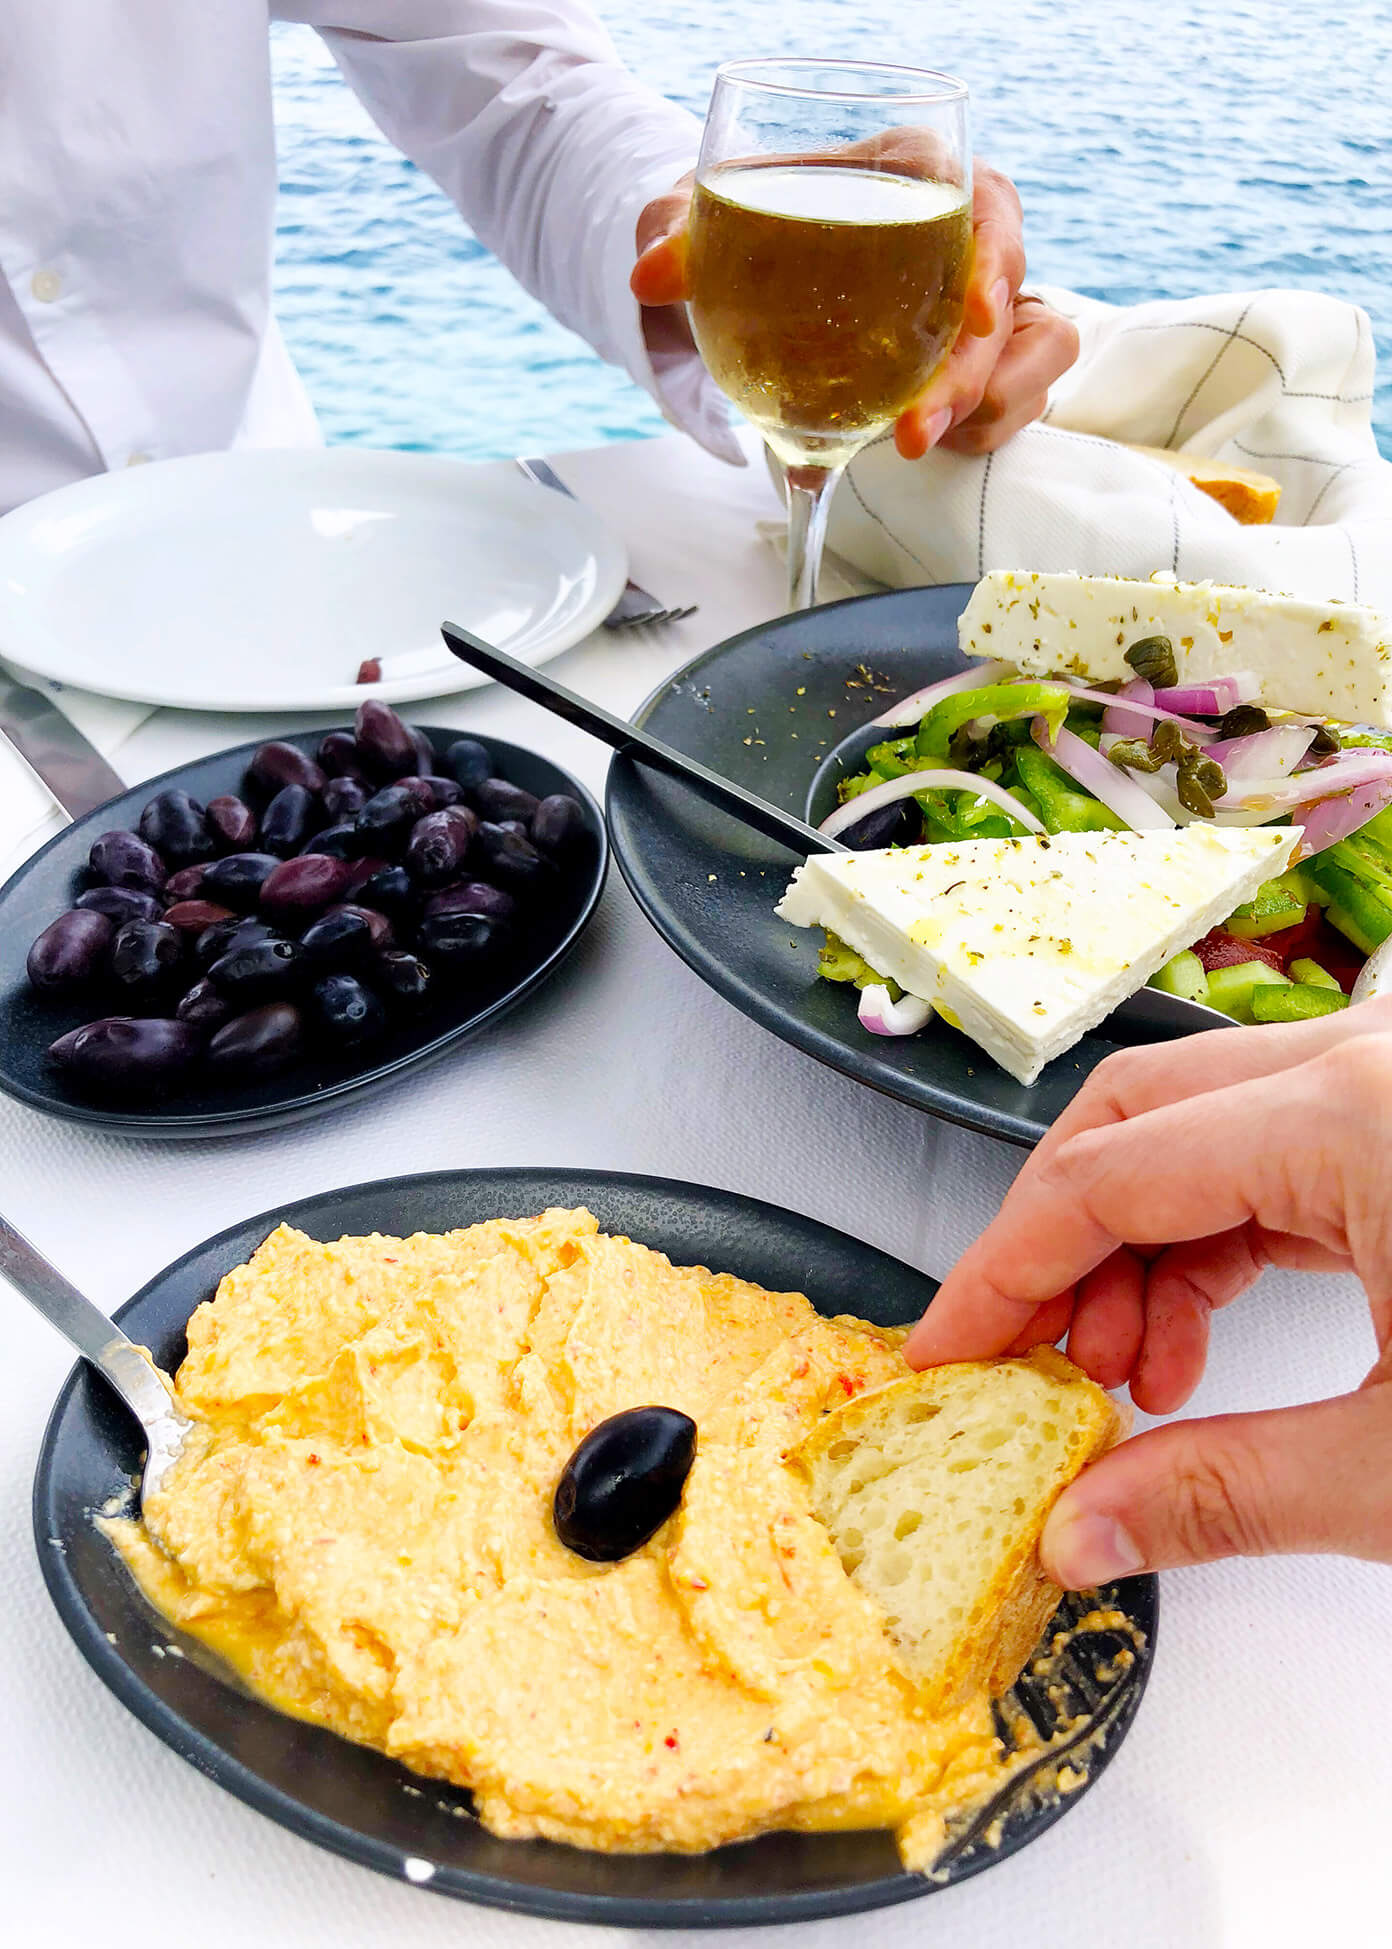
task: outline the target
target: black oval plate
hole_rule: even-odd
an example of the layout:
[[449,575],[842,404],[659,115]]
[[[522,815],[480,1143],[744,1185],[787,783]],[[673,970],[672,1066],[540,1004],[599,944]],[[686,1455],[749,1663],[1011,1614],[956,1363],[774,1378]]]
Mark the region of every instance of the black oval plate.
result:
[[[618,756],[609,767],[606,806],[616,863],[648,920],[690,966],[745,1014],[826,1064],[905,1103],[1018,1145],[1034,1145],[1072,1099],[1092,1069],[1112,1051],[1174,1030],[1174,1010],[1139,1010],[1133,1019],[1114,1016],[1057,1060],[1029,1087],[1019,1084],[968,1038],[937,1022],[915,1037],[872,1037],[858,1026],[854,991],[816,977],[819,934],[787,927],[772,912],[796,862],[787,850],[752,833],[672,781]],[[823,818],[834,802],[834,777],[883,735],[861,728],[895,701],[963,667],[955,625],[973,585],[956,584],[856,598],[775,620],[731,638],[685,665],[644,703],[634,721],[712,769],[803,818]],[[1192,1010],[1183,1029],[1220,1025],[1212,1010]]]
[[[143,1452],[134,1426],[102,1382],[79,1363],[58,1399],[42,1444],[34,1488],[35,1536],[47,1589],[80,1651],[116,1696],[165,1743],[242,1800],[311,1841],[395,1878],[413,1880],[408,1862],[434,1864],[427,1886],[457,1897],[569,1921],[650,1927],[775,1923],[842,1914],[902,1901],[964,1879],[1014,1853],[1075,1804],[1087,1788],[1008,1816],[997,1848],[977,1844],[956,1858],[941,1885],[904,1872],[886,1832],[777,1834],[696,1856],[595,1854],[547,1842],[498,1840],[468,1816],[468,1796],[256,1701],[199,1642],[174,1631],[148,1606],[92,1518],[113,1495],[126,1496]],[[703,1263],[778,1290],[804,1290],[824,1314],[855,1313],[885,1325],[913,1321],[932,1297],[936,1283],[890,1257],[812,1220],[728,1193],[656,1178],[555,1168],[426,1174],[329,1192],[253,1218],[200,1245],[157,1276],[116,1315],[166,1370],[183,1359],[186,1321],[227,1271],[244,1261],[281,1218],[321,1239],[381,1231],[401,1235],[585,1204],[608,1231],[634,1237],[682,1263]],[[1145,1575],[1108,1588],[1101,1601],[1124,1609],[1145,1637],[1112,1730],[1087,1769],[1091,1784],[1128,1729],[1151,1669],[1158,1597],[1156,1578]]]
[[[586,808],[587,838],[564,877],[555,907],[532,924],[510,964],[466,992],[441,997],[415,1017],[397,1017],[366,1063],[348,1056],[310,1055],[283,1074],[242,1084],[209,1083],[141,1105],[86,1097],[65,1083],[44,1059],[53,1039],[104,1011],[101,1002],[40,999],[26,981],[25,960],[33,938],[71,903],[94,838],[110,828],[135,827],[144,804],[160,790],[178,786],[202,802],[222,793],[238,793],[257,741],[226,750],[145,781],[73,823],[21,866],[0,891],[0,1090],[48,1114],[129,1135],[157,1138],[238,1135],[311,1116],[441,1056],[515,1006],[552,974],[576,943],[598,904],[607,872],[608,843],[600,808],[582,784],[550,759],[489,737],[501,774],[539,797],[568,792]],[[325,733],[321,730],[287,734],[285,740],[312,754]],[[442,753],[461,731],[422,727]]]

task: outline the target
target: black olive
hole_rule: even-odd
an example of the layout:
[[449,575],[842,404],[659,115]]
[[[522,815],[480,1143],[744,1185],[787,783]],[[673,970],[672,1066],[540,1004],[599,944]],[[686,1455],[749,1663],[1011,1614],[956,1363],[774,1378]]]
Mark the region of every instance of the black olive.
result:
[[564,1467],[554,1496],[553,1519],[559,1540],[574,1553],[592,1562],[616,1562],[638,1550],[676,1510],[695,1454],[697,1425],[687,1415],[671,1408],[655,1405],[632,1408],[610,1417],[586,1434]]

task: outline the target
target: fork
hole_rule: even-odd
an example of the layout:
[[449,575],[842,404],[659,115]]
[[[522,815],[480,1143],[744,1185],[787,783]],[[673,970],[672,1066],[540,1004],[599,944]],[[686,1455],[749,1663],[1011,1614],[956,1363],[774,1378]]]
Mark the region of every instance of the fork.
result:
[[[604,628],[614,630],[672,623],[696,613],[697,604],[673,608],[665,607],[653,596],[630,578],[615,605],[604,621]],[[518,457],[514,463],[524,475],[535,483],[574,499],[578,499],[545,459]]]

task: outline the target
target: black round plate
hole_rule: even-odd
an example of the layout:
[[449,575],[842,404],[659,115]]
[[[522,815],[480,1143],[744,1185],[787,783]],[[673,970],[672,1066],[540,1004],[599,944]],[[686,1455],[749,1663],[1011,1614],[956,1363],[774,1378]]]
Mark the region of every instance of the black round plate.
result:
[[[871,1036],[858,1026],[855,991],[815,976],[820,935],[781,923],[772,912],[796,863],[788,852],[701,801],[680,785],[619,755],[609,766],[606,806],[616,861],[644,913],[677,953],[718,992],[775,1034],[848,1075],[913,1106],[1021,1146],[1036,1143],[1100,1061],[1113,1050],[1167,1032],[1169,1013],[1110,1019],[1046,1069],[1034,1086],[1021,1086],[966,1037],[937,1022],[919,1035],[896,1039]],[[862,728],[896,700],[963,667],[955,627],[972,585],[957,584],[856,598],[771,621],[714,647],[678,671],[642,706],[634,721],[708,767],[815,824],[833,807],[835,776],[858,768],[862,751],[887,734]],[[1183,1028],[1209,1026],[1211,1011],[1196,1011]]]
[[[201,802],[223,793],[238,793],[257,742],[235,747],[148,779],[73,823],[21,866],[0,891],[0,1090],[48,1114],[134,1136],[158,1138],[236,1135],[308,1117],[437,1058],[515,1006],[552,974],[577,941],[599,902],[609,862],[605,825],[596,802],[581,783],[547,758],[490,737],[499,773],[539,797],[568,792],[585,807],[587,834],[560,885],[554,906],[531,923],[509,965],[469,989],[442,996],[415,1016],[398,1016],[367,1058],[327,1053],[308,1056],[283,1074],[242,1083],[199,1081],[190,1089],[145,1104],[85,1097],[63,1080],[44,1059],[54,1038],[110,1009],[100,1000],[55,1000],[38,997],[26,981],[25,962],[30,943],[72,901],[94,839],[108,829],[136,826],[142,807],[160,790],[178,786]],[[325,733],[321,730],[287,734],[284,740],[312,754]],[[423,727],[441,753],[462,734],[457,730]]]
[[[35,1535],[48,1591],[80,1651],[117,1697],[169,1746],[250,1805],[309,1840],[393,1877],[411,1879],[408,1861],[435,1865],[427,1886],[454,1896],[559,1919],[646,1927],[774,1923],[847,1913],[905,1900],[943,1885],[903,1872],[886,1832],[777,1834],[696,1856],[597,1854],[550,1843],[500,1840],[467,1817],[468,1795],[412,1775],[392,1760],[273,1710],[251,1697],[203,1646],[172,1629],[150,1609],[92,1519],[111,1496],[127,1494],[142,1455],[137,1431],[101,1381],[79,1364],[58,1399],[43,1442],[34,1489]],[[316,1237],[443,1230],[482,1220],[585,1204],[608,1231],[634,1237],[682,1263],[703,1263],[778,1290],[804,1290],[824,1314],[855,1313],[886,1325],[914,1320],[933,1296],[934,1282],[885,1254],[808,1219],[736,1195],[667,1180],[558,1168],[417,1175],[323,1194],[248,1220],[191,1251],[155,1278],[116,1315],[166,1370],[183,1359],[186,1320],[282,1218]],[[1149,1575],[1107,1588],[1102,1601],[1124,1609],[1146,1637],[1108,1741],[1089,1765],[1088,1783],[1101,1771],[1130,1724],[1151,1669],[1158,1588]],[[954,1862],[945,1880],[960,1881],[1017,1851],[1078,1801],[1082,1790],[1008,1817],[999,1846],[975,1845]]]

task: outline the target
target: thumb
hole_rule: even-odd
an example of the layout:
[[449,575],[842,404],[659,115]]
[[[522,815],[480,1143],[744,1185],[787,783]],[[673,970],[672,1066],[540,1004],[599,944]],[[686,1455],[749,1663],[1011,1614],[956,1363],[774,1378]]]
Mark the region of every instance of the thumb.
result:
[[1039,1550],[1045,1570],[1064,1588],[1083,1589],[1133,1572],[1194,1564],[1230,1556],[1312,1552],[1339,1553],[1392,1563],[1392,1386],[1373,1386],[1335,1399],[1285,1410],[1184,1421],[1149,1431],[1121,1445],[1084,1472],[1059,1498],[1046,1523]]

